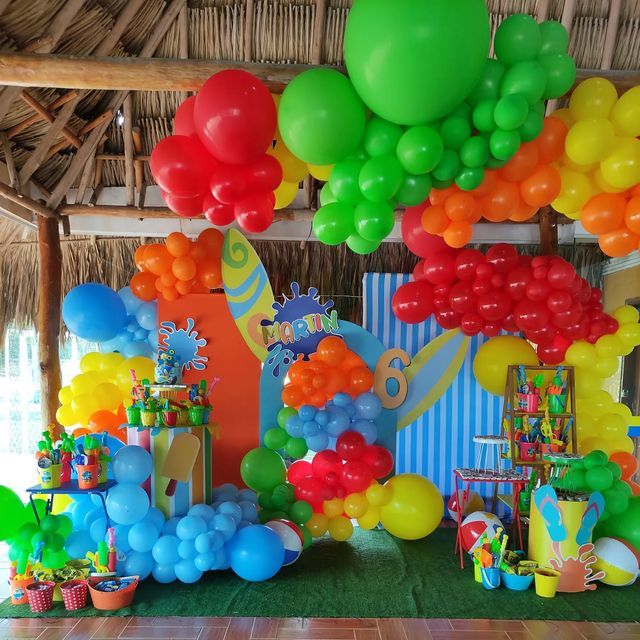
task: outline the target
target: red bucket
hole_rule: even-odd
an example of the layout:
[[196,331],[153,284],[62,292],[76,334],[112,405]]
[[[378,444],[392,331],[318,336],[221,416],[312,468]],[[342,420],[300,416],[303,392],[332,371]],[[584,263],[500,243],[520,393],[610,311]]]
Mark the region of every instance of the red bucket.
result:
[[60,587],[65,607],[65,609],[70,611],[80,609],[86,607],[87,593],[87,585],[86,581],[77,579],[64,582]]
[[26,590],[27,591],[29,604],[32,612],[37,613],[44,612],[50,610],[53,604],[53,594],[56,583],[52,581],[42,581],[27,585]]

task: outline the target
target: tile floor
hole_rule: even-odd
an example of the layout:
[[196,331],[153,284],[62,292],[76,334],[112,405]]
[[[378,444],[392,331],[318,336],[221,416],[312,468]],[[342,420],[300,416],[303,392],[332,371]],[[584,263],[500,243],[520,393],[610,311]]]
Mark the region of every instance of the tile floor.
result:
[[482,640],[640,640],[640,623],[599,623],[577,622],[422,619],[398,619],[238,618],[96,618],[0,619],[0,640],[230,640]]

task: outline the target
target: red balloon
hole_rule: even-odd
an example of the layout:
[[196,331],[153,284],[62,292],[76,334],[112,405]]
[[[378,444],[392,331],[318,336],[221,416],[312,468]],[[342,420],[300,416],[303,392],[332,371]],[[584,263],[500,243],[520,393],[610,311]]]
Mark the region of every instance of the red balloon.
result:
[[465,281],[471,281],[475,279],[476,275],[476,270],[479,265],[485,262],[485,257],[479,250],[471,249],[462,249],[455,258],[455,272],[458,279]]
[[478,296],[484,295],[491,291],[492,287],[490,279],[484,278],[479,278],[474,281],[472,287],[473,293]]
[[303,460],[299,460],[292,463],[287,472],[287,478],[290,483],[294,485],[298,484],[302,478],[308,477],[312,476],[312,466],[310,462]]
[[316,512],[322,512],[322,501],[331,499],[335,494],[330,487],[317,478],[313,477],[303,477],[295,486],[295,496],[297,500],[304,500],[310,503]]
[[334,476],[337,476],[340,472],[343,462],[335,451],[329,449],[318,452],[314,457],[311,464],[313,475],[324,482],[331,484]]
[[520,300],[524,298],[526,294],[526,288],[533,278],[531,268],[524,266],[518,266],[506,274],[505,291],[510,298],[514,300]]
[[349,460],[343,466],[341,472],[341,483],[348,493],[365,491],[370,485],[374,478],[373,473],[369,466],[362,460]]
[[466,281],[461,281],[455,283],[452,287],[449,296],[449,305],[453,310],[463,314],[468,312],[475,311],[477,303],[476,295],[475,297],[471,283]]
[[235,219],[234,209],[232,205],[220,203],[211,193],[205,195],[203,202],[204,216],[208,221],[217,226],[225,226],[231,224]]
[[472,336],[475,335],[481,331],[483,327],[483,319],[477,312],[468,312],[461,316],[460,323],[460,328],[463,333],[468,336]]
[[442,284],[452,283],[455,279],[455,258],[450,254],[442,252],[437,252],[425,258],[424,267],[423,271],[426,278],[431,284]]
[[272,223],[274,218],[273,200],[269,195],[263,193],[250,196],[235,204],[234,209],[235,217],[238,224],[243,230],[249,233],[261,233],[267,230]]
[[548,325],[551,315],[548,309],[527,299],[519,301],[513,312],[515,322],[518,328],[523,331],[538,330]]
[[346,431],[339,436],[336,442],[336,452],[344,461],[351,461],[360,458],[364,453],[366,446],[367,446],[364,438],[361,434],[355,431]]
[[518,330],[513,313],[509,313],[502,321],[502,325],[504,330],[508,332],[513,333],[517,332]]
[[576,307],[572,307],[564,311],[553,313],[551,320],[552,324],[559,329],[563,330],[575,324],[581,318],[581,314]]
[[546,280],[537,280],[537,279],[529,282],[526,286],[525,292],[528,299],[534,302],[541,302],[545,301],[550,293],[551,289]]
[[572,265],[564,260],[558,258],[550,265],[547,275],[547,279],[552,288],[557,289],[568,289],[576,278],[576,273]]
[[394,465],[393,457],[390,451],[379,445],[368,445],[361,459],[371,470],[374,478],[379,479],[391,473]]
[[439,325],[445,329],[452,329],[456,328],[460,326],[461,314],[449,308],[438,310],[435,314],[435,318]]
[[494,269],[492,265],[486,262],[479,264],[476,269],[476,278],[485,279],[490,279],[494,272]]
[[413,324],[422,322],[428,318],[434,310],[433,299],[433,288],[427,281],[415,281],[406,283],[397,289],[392,298],[392,309],[394,314],[400,321]]
[[434,295],[444,296],[448,297],[451,291],[452,287],[450,284],[441,283],[434,286],[433,291]]
[[211,177],[210,184],[210,190],[214,197],[220,202],[224,204],[234,204],[244,198],[248,192],[248,187],[245,173],[241,168],[229,165],[219,165]]
[[180,135],[165,137],[154,146],[150,159],[150,166],[153,177],[160,187],[174,196],[188,197],[207,192],[209,179],[214,167],[214,161],[200,142],[196,139]]
[[423,267],[424,263],[421,259],[414,267],[413,272],[413,276],[416,281],[420,281],[425,280],[425,277],[423,271]]
[[498,273],[491,275],[490,281],[492,288],[501,289],[503,288],[505,283],[505,279],[503,275],[501,274],[496,274]]
[[551,365],[555,365],[559,364],[564,360],[566,351],[571,344],[572,343],[561,335],[557,335],[552,344],[547,346],[539,345],[537,349],[537,355],[544,364]]
[[508,295],[502,290],[496,288],[478,299],[477,308],[479,315],[486,321],[495,322],[503,319],[509,311],[511,306],[511,301]]
[[525,334],[525,338],[534,344],[542,346],[550,346],[554,341],[559,332],[554,327],[543,327],[540,329],[527,331]]
[[502,327],[499,323],[486,323],[483,325],[482,332],[486,337],[494,337],[499,334]]
[[586,339],[590,332],[590,326],[588,318],[582,316],[578,321],[562,329],[562,333],[568,340],[575,340]]
[[441,296],[434,296],[433,303],[434,309],[439,311],[440,310],[449,309],[449,302],[447,297]]
[[422,214],[430,201],[426,200],[422,203],[412,207],[407,207],[402,217],[401,226],[402,239],[409,250],[420,257],[425,258],[433,253],[442,252],[446,252],[453,253],[454,250],[448,246],[442,237],[427,233],[422,226],[421,220]]
[[533,275],[534,279],[541,280],[546,280],[548,272],[548,267],[544,266],[546,267],[535,267],[533,270]]
[[277,119],[275,103],[267,87],[257,78],[248,72],[240,70],[226,70],[215,74],[205,82],[196,97],[194,112],[194,121],[199,138],[213,156],[221,162],[236,165],[247,164],[258,160],[271,145],[275,134]]
[[567,311],[571,306],[573,300],[569,292],[564,290],[554,290],[549,295],[546,301],[547,306],[552,313],[557,313]]
[[195,95],[187,98],[178,106],[174,119],[174,127],[173,131],[174,135],[179,135],[197,138],[193,116],[193,113],[196,99]]
[[249,192],[254,193],[259,193],[273,191],[278,188],[282,180],[283,173],[281,165],[275,157],[271,155],[264,154],[260,159],[244,168]]
[[486,256],[486,260],[488,264],[492,265],[497,273],[506,273],[518,265],[518,255],[515,247],[506,243],[499,243],[491,246],[487,251]]
[[181,197],[173,195],[173,194],[161,191],[162,196],[169,208],[182,217],[195,217],[200,215],[203,211],[203,195],[199,195],[186,197]]

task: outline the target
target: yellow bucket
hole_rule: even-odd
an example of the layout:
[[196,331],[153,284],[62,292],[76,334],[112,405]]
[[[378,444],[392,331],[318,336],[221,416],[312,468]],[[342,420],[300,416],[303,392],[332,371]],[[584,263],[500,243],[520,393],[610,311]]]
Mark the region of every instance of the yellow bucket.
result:
[[534,571],[535,579],[535,586],[536,594],[541,597],[550,598],[555,597],[560,577],[560,572],[549,568],[539,568]]
[[141,411],[140,413],[142,425],[148,427],[154,427],[156,424],[156,412],[150,411]]
[[61,464],[53,464],[46,468],[38,467],[38,471],[40,482],[42,489],[53,489],[61,487]]
[[482,582],[481,568],[479,564],[475,563],[474,564],[474,579],[476,582],[481,584]]

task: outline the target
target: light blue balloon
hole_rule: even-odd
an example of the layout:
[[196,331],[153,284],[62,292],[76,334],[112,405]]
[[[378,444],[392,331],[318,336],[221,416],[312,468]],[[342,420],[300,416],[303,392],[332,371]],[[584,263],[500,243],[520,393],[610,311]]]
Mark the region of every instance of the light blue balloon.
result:
[[280,538],[274,531],[263,525],[254,525],[240,530],[226,545],[232,570],[243,579],[256,582],[266,580],[274,576],[281,569],[285,556],[285,552],[283,544]]
[[136,551],[132,551],[127,554],[125,562],[125,571],[126,575],[138,575],[142,581],[151,574],[154,562],[151,552],[142,553]]
[[126,286],[117,291],[118,295],[124,303],[127,315],[135,315],[136,311],[144,302],[134,294],[129,286]]
[[323,431],[321,431],[315,435],[305,438],[305,441],[309,449],[316,452],[322,451],[328,447],[329,437],[327,433]]
[[198,553],[196,549],[194,540],[181,540],[178,547],[178,554],[181,559],[191,559],[195,557]]
[[150,507],[143,521],[149,522],[154,525],[159,532],[162,531],[165,523],[165,519],[164,515],[162,511],[156,507]]
[[242,520],[238,523],[237,528],[237,530],[239,530],[252,525],[256,523],[252,522],[250,522],[246,520]]
[[227,552],[226,547],[222,550],[216,552],[216,565],[214,568],[218,570],[227,570],[231,568],[230,563],[229,553]]
[[106,499],[107,509],[109,516],[115,523],[129,525],[133,524],[144,518],[149,508],[149,498],[146,492],[139,485],[128,482],[116,484],[109,492]]
[[162,535],[176,535],[177,525],[180,519],[179,517],[175,516],[168,519],[165,523],[162,530]]
[[333,399],[333,403],[336,407],[340,407],[342,408],[346,407],[352,403],[352,397],[348,394],[343,392],[339,392],[334,395]]
[[298,414],[302,421],[305,422],[314,420],[314,418],[317,412],[316,408],[310,405],[302,405],[298,411]]
[[140,328],[135,316],[128,316],[127,319],[126,326],[125,324],[125,329],[132,334],[139,328]]
[[318,423],[314,421],[308,421],[303,424],[303,434],[304,438],[316,435],[320,432],[320,427]]
[[132,525],[128,535],[128,541],[131,548],[135,551],[145,553],[151,551],[160,534],[158,528],[151,522],[145,520]]
[[238,501],[248,501],[252,502],[257,505],[258,501],[258,497],[255,491],[248,489],[243,489],[239,491],[239,492],[237,497]]
[[344,409],[350,419],[354,419],[356,415],[356,410],[352,403],[348,405],[346,407],[345,405]]
[[[114,540],[115,546],[117,550],[126,553],[131,550],[128,540],[128,534],[131,527],[127,525],[122,525],[118,524],[113,526],[115,539]],[[108,541],[108,532],[105,537],[105,541]]]
[[198,555],[194,559],[194,564],[197,569],[203,572],[212,569],[214,562],[215,564],[216,558],[215,553],[209,551]]
[[80,525],[75,528],[77,528],[90,530],[92,523],[97,520],[104,517],[104,510],[101,508],[95,508],[91,503],[91,509],[84,511],[83,517],[81,507],[76,507],[72,516],[72,520],[74,520],[74,527],[76,524],[75,518],[79,520],[82,516],[82,521]]
[[87,552],[91,551],[95,551],[96,546],[88,530],[83,529],[72,531],[67,538],[65,544],[65,549],[71,558],[76,559],[85,558]]
[[236,524],[242,519],[242,509],[237,503],[228,501],[220,504],[217,509],[217,513],[227,515],[233,518]]
[[293,415],[287,420],[286,425],[286,430],[288,434],[292,437],[297,438],[303,437],[303,428],[304,423],[299,415]]
[[364,438],[367,445],[373,444],[376,442],[378,434],[376,425],[372,421],[364,420],[359,420],[351,424],[351,430],[355,431],[361,434]]
[[140,327],[148,331],[154,330],[158,330],[158,317],[157,304],[156,300],[151,302],[144,302],[137,310],[135,316]]
[[127,358],[138,356],[149,358],[153,358],[153,350],[146,340],[136,340],[128,343],[123,346],[121,353]]
[[96,544],[104,540],[107,532],[107,523],[105,517],[101,517],[94,520],[91,524],[89,530],[90,535],[95,544]]
[[330,420],[330,416],[328,411],[324,410],[319,410],[321,411],[318,411],[315,417],[315,421],[322,427],[326,426]]
[[258,513],[257,506],[253,502],[247,501],[241,501],[238,503],[241,509],[242,520],[254,523],[258,521]]
[[217,551],[223,548],[225,543],[225,539],[221,532],[217,531],[209,531],[210,539],[210,551]]
[[173,565],[179,561],[180,557],[178,551],[180,541],[176,536],[170,535],[161,535],[152,547],[152,554],[154,561],[160,564],[168,564]]
[[172,582],[176,580],[176,577],[174,564],[164,564],[154,563],[152,571],[152,575],[154,579],[158,582],[162,584],[167,584]]
[[160,341],[159,334],[157,330],[153,331],[153,330],[148,332],[147,340],[153,351],[155,352],[158,350],[158,346]]
[[238,495],[238,488],[234,484],[230,483],[226,483],[213,488],[213,501],[221,502],[226,501],[235,501]]
[[186,516],[181,518],[177,525],[176,534],[181,540],[194,540],[199,534],[207,531],[207,524],[204,519],[196,516]]
[[120,483],[133,483],[138,485],[145,481],[151,474],[153,467],[153,460],[149,452],[142,447],[135,445],[128,445],[119,450],[113,457],[112,464],[115,479]]
[[212,530],[219,531],[223,536],[226,542],[236,533],[236,522],[231,516],[224,514],[217,514],[211,522],[210,526]]
[[199,554],[203,554],[211,550],[212,538],[212,532],[207,532],[205,533],[199,534],[195,540],[195,549]]
[[371,420],[375,420],[380,414],[382,410],[382,403],[376,394],[372,392],[367,392],[361,394],[354,399],[353,404],[356,410],[356,416],[358,419]]
[[177,577],[181,582],[189,584],[197,582],[202,576],[203,572],[196,567],[194,561],[191,559],[183,559],[175,565],[175,572]]
[[200,517],[208,523],[215,515],[215,511],[211,506],[204,504],[197,504],[192,506],[189,510],[187,515]]
[[350,428],[350,420],[348,415],[344,409],[337,407],[333,407],[329,409],[329,421],[326,426],[326,431],[330,436],[337,437]]
[[133,335],[135,341],[144,341],[146,342],[148,338],[148,331],[144,329],[140,328],[137,328]]

